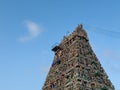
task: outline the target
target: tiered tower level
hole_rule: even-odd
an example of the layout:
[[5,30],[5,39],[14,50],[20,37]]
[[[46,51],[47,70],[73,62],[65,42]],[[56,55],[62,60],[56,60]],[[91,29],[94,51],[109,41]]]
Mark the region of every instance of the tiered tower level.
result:
[[89,40],[86,32],[83,30],[82,25],[78,25],[78,27],[68,36],[63,38],[62,42],[58,45],[53,48],[52,51],[56,52],[55,53],[54,59],[49,72],[46,79],[45,83],[42,89],[43,90],[115,90],[114,87],[108,77],[106,73],[102,67],[100,63],[92,49],[89,43]]

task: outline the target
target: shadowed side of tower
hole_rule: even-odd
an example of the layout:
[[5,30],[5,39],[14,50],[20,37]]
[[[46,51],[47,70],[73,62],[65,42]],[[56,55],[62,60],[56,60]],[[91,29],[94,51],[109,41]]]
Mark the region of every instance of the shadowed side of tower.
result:
[[92,49],[89,43],[89,40],[87,34],[83,28],[82,25],[78,25],[78,26],[68,37],[64,37],[61,43],[53,48],[52,51],[56,52],[55,53],[54,59],[48,74],[44,85],[42,89],[43,90],[115,90],[107,75],[101,65],[95,54]]

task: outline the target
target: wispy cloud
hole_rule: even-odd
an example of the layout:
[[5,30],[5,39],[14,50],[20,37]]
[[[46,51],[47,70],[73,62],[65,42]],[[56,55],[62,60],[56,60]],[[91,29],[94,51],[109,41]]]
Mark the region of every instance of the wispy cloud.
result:
[[103,57],[106,58],[107,62],[106,60],[107,65],[105,66],[109,69],[107,70],[110,70],[110,72],[119,73],[120,73],[120,72],[117,71],[120,71],[120,57],[117,51],[112,50],[108,49],[110,50],[105,50],[103,54]]
[[40,70],[41,73],[48,73],[48,72],[50,68],[50,66],[45,66],[47,67],[41,67]]
[[23,24],[25,25],[27,32],[27,34],[26,35],[19,38],[20,43],[21,42],[25,42],[33,39],[39,36],[39,35],[42,31],[42,29],[40,25],[32,21],[27,20],[26,22],[25,20]]
[[110,58],[116,60],[120,60],[120,57],[118,53],[112,50],[105,50],[103,54],[105,57]]

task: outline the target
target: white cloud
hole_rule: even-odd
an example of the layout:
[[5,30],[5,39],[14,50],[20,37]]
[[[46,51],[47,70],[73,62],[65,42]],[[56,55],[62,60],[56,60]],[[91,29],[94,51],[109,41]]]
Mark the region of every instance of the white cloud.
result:
[[27,34],[26,35],[19,38],[20,43],[21,42],[25,42],[33,39],[37,37],[38,35],[39,37],[39,35],[42,31],[42,29],[40,25],[34,22],[30,21],[25,21],[24,24],[27,29],[25,30],[27,30]]

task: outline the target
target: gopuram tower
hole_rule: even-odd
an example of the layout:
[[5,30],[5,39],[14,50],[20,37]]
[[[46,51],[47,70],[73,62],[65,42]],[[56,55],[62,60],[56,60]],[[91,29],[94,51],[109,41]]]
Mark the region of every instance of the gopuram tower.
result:
[[44,85],[42,89],[43,90],[115,90],[114,87],[108,77],[106,73],[102,67],[98,59],[92,49],[90,45],[88,37],[86,32],[83,28],[82,25],[78,25],[78,27],[68,36],[64,37],[61,43],[53,48],[52,51],[54,51],[55,54],[54,59],[48,74]]

